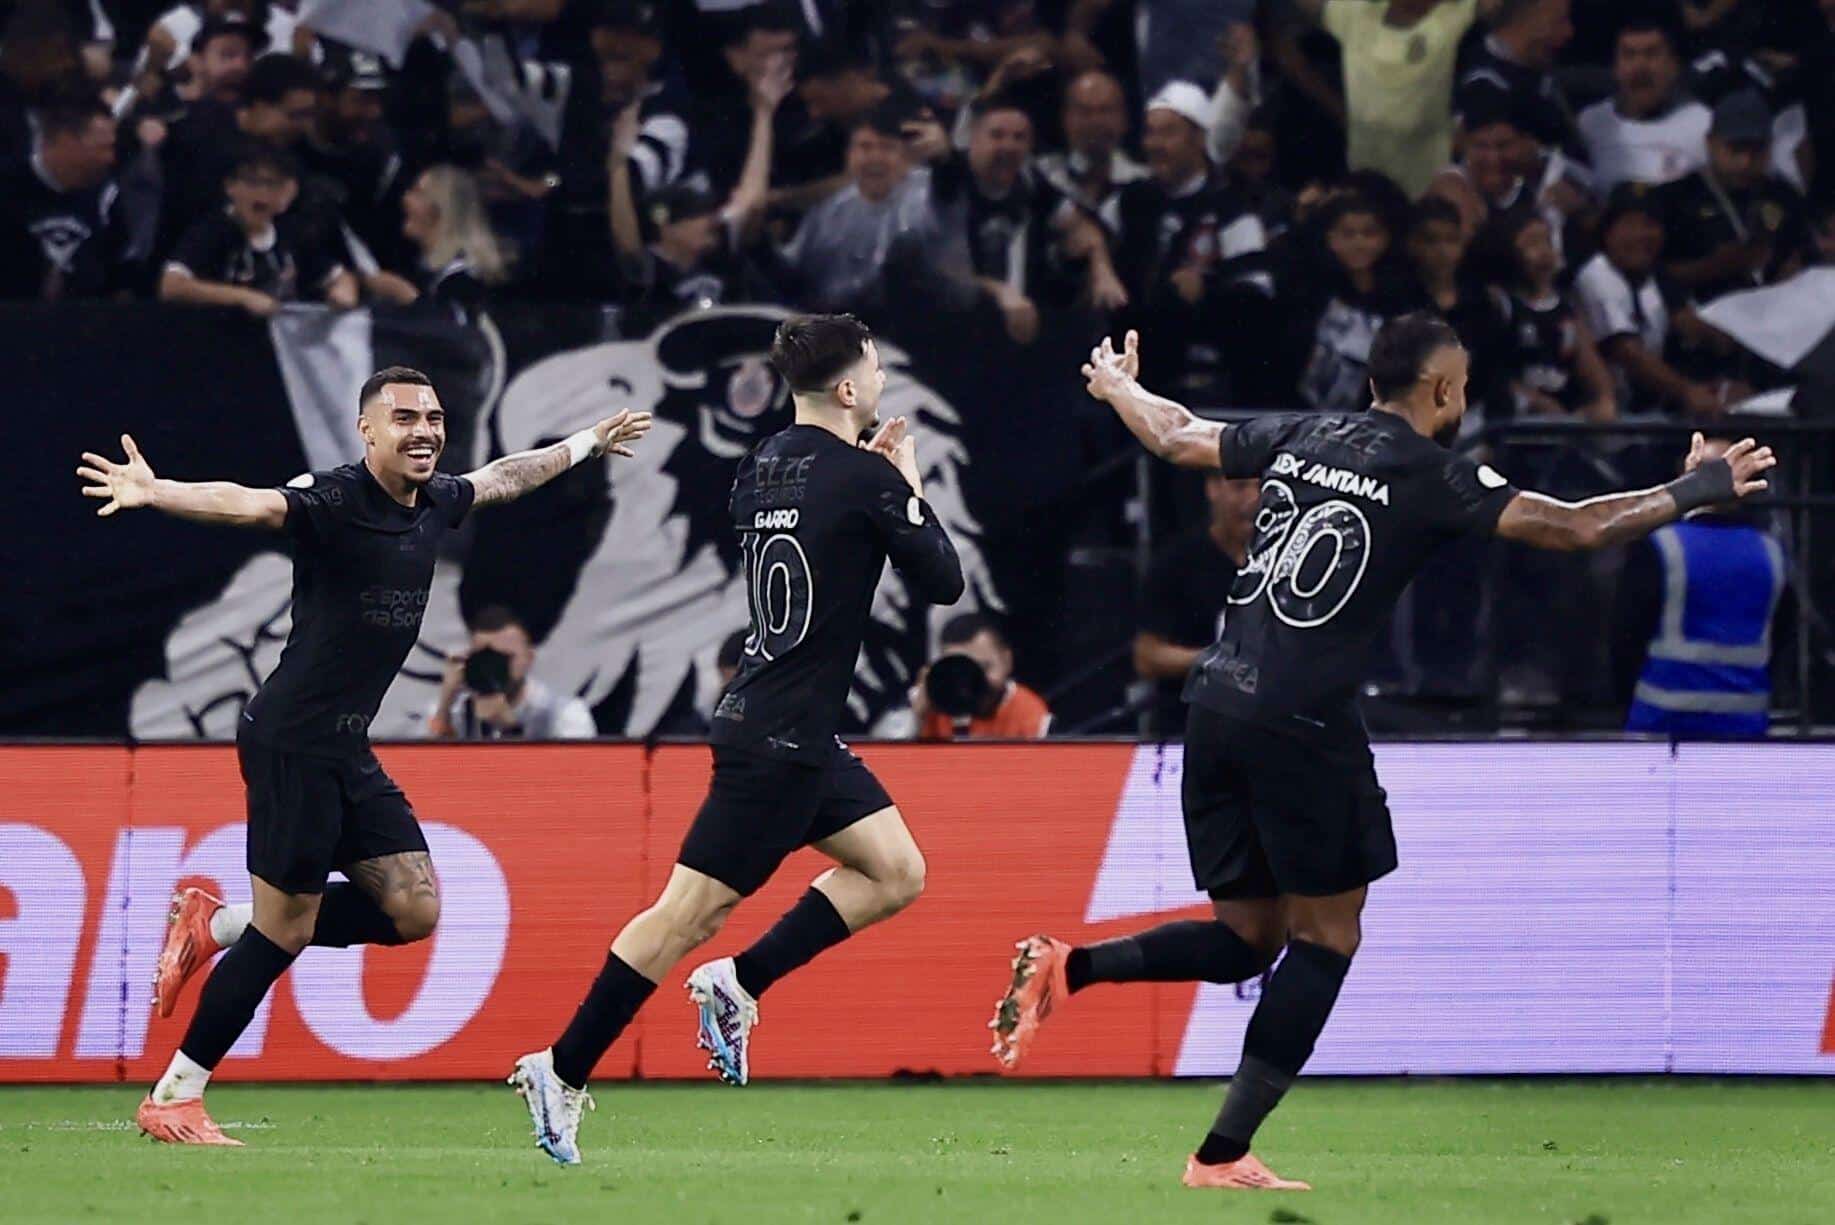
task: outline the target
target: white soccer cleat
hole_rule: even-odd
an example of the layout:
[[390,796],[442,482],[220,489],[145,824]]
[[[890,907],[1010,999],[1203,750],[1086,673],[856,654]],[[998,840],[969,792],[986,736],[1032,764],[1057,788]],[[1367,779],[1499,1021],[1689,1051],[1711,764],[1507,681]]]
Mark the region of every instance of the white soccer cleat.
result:
[[554,1071],[552,1051],[548,1049],[523,1056],[517,1062],[507,1082],[522,1096],[531,1114],[536,1144],[560,1165],[575,1165],[581,1162],[577,1134],[585,1110],[597,1108],[588,1091],[567,1086]]
[[688,993],[699,1012],[698,1046],[710,1053],[709,1066],[726,1083],[743,1087],[749,1080],[749,1034],[759,1021],[757,1003],[738,983],[732,958],[728,957],[706,963],[694,970],[687,980]]

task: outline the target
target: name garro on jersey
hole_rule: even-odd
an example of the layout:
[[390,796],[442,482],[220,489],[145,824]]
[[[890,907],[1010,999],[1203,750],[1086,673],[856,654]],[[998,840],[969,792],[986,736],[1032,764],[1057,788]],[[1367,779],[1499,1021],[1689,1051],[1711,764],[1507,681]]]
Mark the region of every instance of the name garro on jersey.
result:
[[1390,504],[1390,490],[1387,482],[1346,469],[1334,467],[1315,461],[1307,461],[1289,452],[1279,452],[1274,456],[1270,471],[1271,476],[1290,476],[1336,492],[1355,495],[1386,506]]

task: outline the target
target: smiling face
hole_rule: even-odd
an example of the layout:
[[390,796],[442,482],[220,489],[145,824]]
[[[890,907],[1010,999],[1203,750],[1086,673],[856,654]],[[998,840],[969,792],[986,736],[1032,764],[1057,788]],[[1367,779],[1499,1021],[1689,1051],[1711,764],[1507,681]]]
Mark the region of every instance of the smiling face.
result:
[[1002,196],[1012,189],[1031,154],[1032,146],[1032,124],[1025,112],[1010,107],[990,111],[978,118],[971,130],[968,158],[972,171],[982,190],[989,195]]
[[358,424],[366,445],[366,461],[379,478],[394,477],[413,487],[424,484],[434,475],[435,465],[445,445],[445,414],[432,387],[407,383],[389,383],[380,388],[363,407]]

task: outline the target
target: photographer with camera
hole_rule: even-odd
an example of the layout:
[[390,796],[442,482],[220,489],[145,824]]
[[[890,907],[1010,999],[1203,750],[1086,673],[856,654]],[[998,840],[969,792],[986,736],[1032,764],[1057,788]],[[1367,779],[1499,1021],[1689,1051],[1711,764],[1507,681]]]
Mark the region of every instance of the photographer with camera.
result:
[[920,740],[948,740],[957,738],[1034,739],[1047,735],[1052,713],[1040,694],[1014,681],[1012,649],[1001,632],[988,618],[971,612],[954,617],[944,625],[940,636],[941,654],[920,672],[910,698]]
[[429,737],[447,739],[520,739],[543,740],[592,738],[598,732],[590,711],[582,699],[557,693],[530,674],[535,652],[527,630],[510,610],[501,606],[488,606],[472,618],[470,649],[449,658],[438,700],[426,726]]

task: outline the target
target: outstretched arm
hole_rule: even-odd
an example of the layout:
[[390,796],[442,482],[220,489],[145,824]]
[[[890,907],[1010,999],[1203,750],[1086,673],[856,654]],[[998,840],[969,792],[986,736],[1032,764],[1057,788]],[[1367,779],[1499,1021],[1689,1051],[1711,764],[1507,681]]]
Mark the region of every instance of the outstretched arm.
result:
[[1180,466],[1213,470],[1220,465],[1220,445],[1224,426],[1195,416],[1181,404],[1147,391],[1137,382],[1139,334],[1131,330],[1125,336],[1123,353],[1117,354],[1108,338],[1092,351],[1090,361],[1081,368],[1091,395],[1110,404],[1122,421],[1151,453]]
[[634,454],[628,447],[650,429],[651,413],[625,410],[550,446],[507,455],[465,475],[474,487],[474,507],[480,507],[512,501],[552,480],[584,460],[609,453],[629,457]]
[[107,500],[97,511],[104,518],[124,509],[150,507],[184,519],[211,524],[278,529],[284,526],[288,511],[285,497],[276,490],[250,488],[228,482],[182,482],[157,478],[131,437],[125,434],[120,438],[127,462],[119,464],[95,453],[85,452],[76,473],[86,481],[83,496]]
[[1569,503],[1534,493],[1521,493],[1509,502],[1498,521],[1496,535],[1540,548],[1563,551],[1600,549],[1636,539],[1699,508],[1744,498],[1769,487],[1759,476],[1777,462],[1769,447],[1759,448],[1750,437],[1730,447],[1723,458],[1702,461],[1703,436],[1695,434],[1686,474],[1662,486]]

